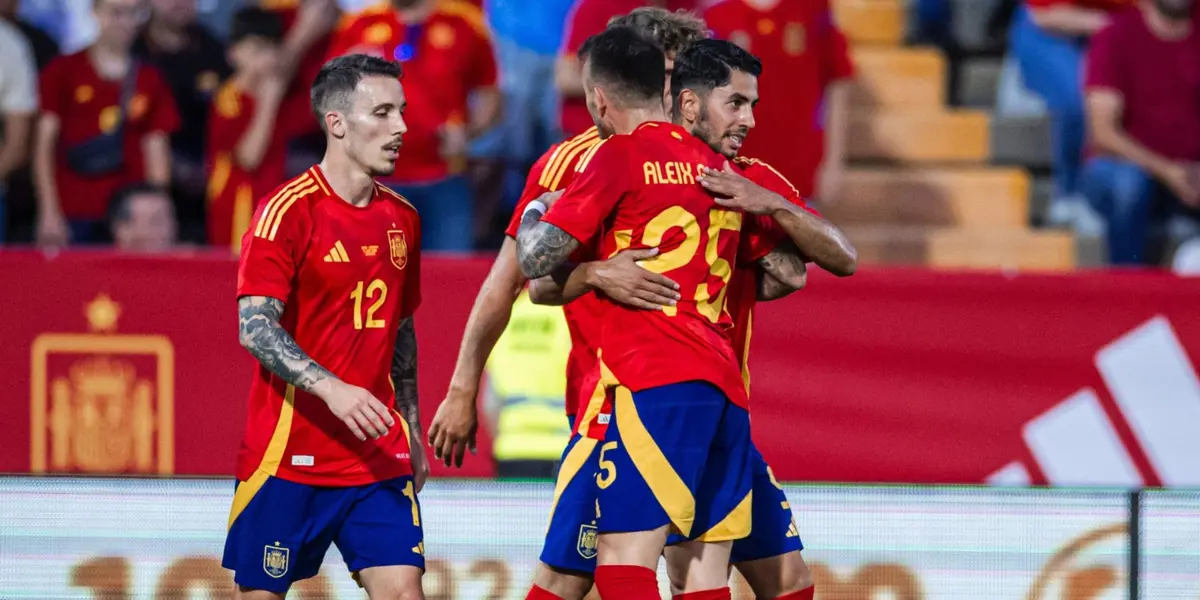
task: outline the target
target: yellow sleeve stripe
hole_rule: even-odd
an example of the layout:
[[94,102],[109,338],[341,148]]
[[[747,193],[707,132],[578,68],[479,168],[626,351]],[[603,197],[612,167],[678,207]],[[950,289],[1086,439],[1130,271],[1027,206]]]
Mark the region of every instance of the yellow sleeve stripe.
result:
[[417,210],[413,204],[407,200],[404,196],[382,184],[376,182],[376,186],[379,191],[396,199],[415,211]]
[[289,183],[268,200],[266,206],[257,223],[255,229],[255,236],[261,237],[281,200],[286,198],[297,188],[310,182],[311,177],[307,172]]
[[[549,191],[556,191],[561,187],[563,178],[569,170],[570,160],[564,163],[562,171],[555,176],[548,187]],[[599,145],[603,141],[595,138],[586,142],[575,150],[575,154],[580,157],[580,160],[594,147]]]
[[582,173],[587,167],[598,151],[607,140],[601,140],[591,147],[580,159],[576,167],[576,171]]
[[770,170],[773,173],[786,184],[794,195],[799,196],[798,190],[795,187],[790,181],[777,170],[769,164],[758,159],[751,158],[747,158],[746,161],[748,165],[758,165]]
[[556,190],[553,186],[559,182],[570,164],[589,144],[598,139],[598,133],[594,128],[560,145],[545,168],[539,181],[539,185],[552,191]]
[[318,189],[317,185],[310,177],[305,176],[292,183],[272,199],[256,227],[255,236],[273,241],[276,236],[284,215],[297,200],[309,195]]

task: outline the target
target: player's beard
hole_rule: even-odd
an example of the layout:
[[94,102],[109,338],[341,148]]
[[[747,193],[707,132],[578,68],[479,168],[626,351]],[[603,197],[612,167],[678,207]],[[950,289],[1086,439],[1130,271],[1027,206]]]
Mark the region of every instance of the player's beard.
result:
[[736,152],[730,153],[724,150],[722,142],[724,138],[723,134],[715,132],[711,122],[710,116],[707,107],[702,106],[698,119],[692,131],[693,135],[704,142],[715,152],[724,156],[728,159],[732,159],[736,157]]
[[1169,19],[1174,20],[1183,20],[1187,19],[1192,15],[1194,4],[1194,0],[1155,0],[1154,4],[1157,10],[1163,15]]

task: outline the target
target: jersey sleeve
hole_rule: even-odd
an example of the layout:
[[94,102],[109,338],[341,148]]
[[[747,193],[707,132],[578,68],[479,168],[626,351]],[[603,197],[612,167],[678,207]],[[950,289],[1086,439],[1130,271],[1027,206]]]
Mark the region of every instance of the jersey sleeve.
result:
[[818,29],[819,35],[818,42],[821,46],[820,59],[826,84],[854,77],[854,68],[849,51],[849,46],[846,36],[837,26],[831,10],[827,3],[822,7],[822,11],[818,16]]
[[531,169],[526,179],[525,185],[505,232],[507,236],[515,239],[518,231],[523,212],[529,203],[550,190],[543,186],[540,181],[552,155],[553,151],[548,151],[540,157]]
[[236,90],[229,85],[220,89],[211,104],[207,136],[206,141],[209,153],[231,153],[236,149],[252,115],[252,108]]
[[410,254],[406,268],[411,269],[405,277],[405,287],[401,312],[401,319],[414,315],[421,303],[421,227],[419,215],[414,214],[413,221],[414,241],[409,247]]
[[577,166],[577,174],[559,199],[541,219],[561,229],[584,245],[601,231],[605,221],[628,190],[626,183],[628,171],[624,156],[614,143],[601,142],[592,149],[593,155],[582,157]]
[[1127,89],[1122,62],[1121,44],[1117,40],[1117,31],[1110,25],[1092,37],[1089,48],[1085,68],[1084,88],[1088,90],[1096,88],[1109,89],[1124,93]]
[[260,203],[251,224],[242,241],[238,275],[237,296],[265,296],[287,302],[311,232],[311,222],[305,201],[289,195],[282,189],[266,201]]
[[738,264],[743,267],[752,266],[776,248],[787,235],[774,219],[768,215],[756,215],[746,214],[744,223],[739,241],[738,258]]

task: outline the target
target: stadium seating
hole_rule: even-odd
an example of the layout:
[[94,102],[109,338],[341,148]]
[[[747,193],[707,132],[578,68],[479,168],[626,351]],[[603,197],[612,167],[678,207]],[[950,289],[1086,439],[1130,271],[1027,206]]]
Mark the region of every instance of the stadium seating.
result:
[[852,108],[847,146],[850,165],[838,197],[826,202],[821,209],[847,229],[865,264],[917,264],[949,268],[1003,268],[1037,270],[1068,270],[1076,267],[1076,242],[1070,233],[1035,231],[1029,226],[1031,178],[1023,169],[999,166],[1005,159],[997,154],[989,111],[947,107],[947,61],[938,49],[904,46],[906,4],[905,0],[833,0],[835,19],[851,41],[857,75],[851,95]]

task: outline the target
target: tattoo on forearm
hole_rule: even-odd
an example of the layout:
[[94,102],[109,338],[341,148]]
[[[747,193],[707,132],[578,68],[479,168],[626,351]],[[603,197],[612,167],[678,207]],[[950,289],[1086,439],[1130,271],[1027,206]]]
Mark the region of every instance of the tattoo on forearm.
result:
[[517,244],[518,261],[523,274],[530,280],[541,278],[551,273],[566,261],[572,252],[579,246],[579,242],[560,228],[540,220],[540,216],[535,212],[525,213],[518,231]]
[[760,280],[759,292],[760,296],[764,294],[779,297],[781,291],[777,289],[769,290],[765,287],[776,283],[795,290],[803,286],[806,280],[807,269],[804,257],[800,253],[793,244],[785,244],[769,253],[759,261],[759,267],[764,276]]
[[413,318],[409,317],[401,322],[398,330],[391,368],[391,375],[395,390],[395,404],[397,409],[406,420],[413,432],[419,432],[421,427],[417,381],[417,343]]
[[284,303],[277,299],[259,296],[250,296],[239,298],[239,337],[242,345],[266,368],[296,387],[311,393],[318,382],[336,377],[310,358],[280,324]]

